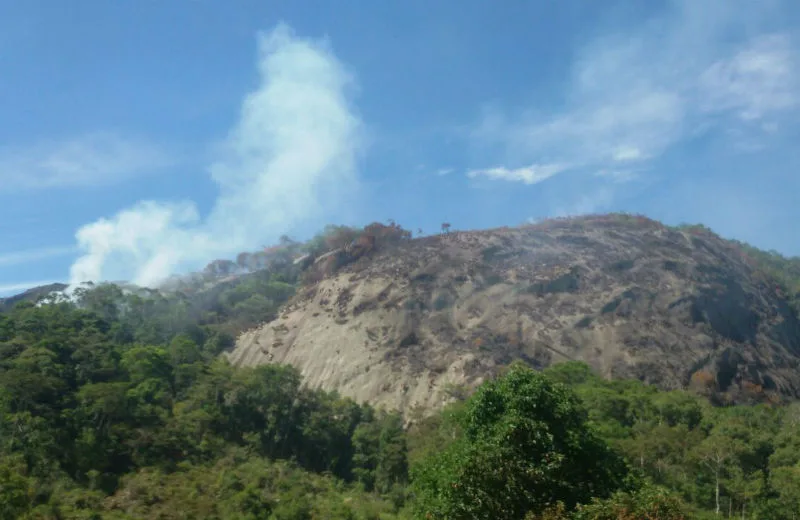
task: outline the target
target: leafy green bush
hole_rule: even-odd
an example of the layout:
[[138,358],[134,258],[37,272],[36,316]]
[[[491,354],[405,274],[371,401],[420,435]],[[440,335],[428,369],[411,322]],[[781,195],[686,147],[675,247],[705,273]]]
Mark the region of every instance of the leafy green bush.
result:
[[571,508],[596,496],[605,497],[621,487],[627,471],[624,464],[587,424],[587,415],[575,395],[564,386],[551,381],[544,376],[520,365],[514,365],[503,377],[485,384],[467,402],[462,419],[463,435],[440,453],[421,463],[413,473],[413,489],[417,499],[414,506],[418,516],[431,515],[435,518],[524,518],[528,511],[545,509],[554,499],[562,501]]

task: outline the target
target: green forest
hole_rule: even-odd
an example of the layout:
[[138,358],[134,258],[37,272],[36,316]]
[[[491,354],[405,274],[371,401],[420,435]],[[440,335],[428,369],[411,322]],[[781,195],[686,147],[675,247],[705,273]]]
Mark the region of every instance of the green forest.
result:
[[[637,381],[608,381],[594,376],[587,365],[571,361],[538,372],[516,363],[469,395],[454,390],[455,401],[439,414],[413,418],[409,427],[400,416],[302,385],[300,373],[288,366],[233,367],[220,354],[233,345],[235,334],[273,316],[293,294],[307,273],[285,253],[278,262],[203,290],[189,284],[170,294],[129,291],[107,283],[77,292],[74,300],[42,305],[22,300],[0,315],[0,519],[417,519],[662,520],[702,518],[796,519],[800,513],[800,404],[768,403],[722,407],[710,405],[700,380],[691,390],[664,392]],[[329,250],[332,236],[351,244],[359,236],[343,228],[331,228],[308,245],[284,241],[282,251]],[[764,253],[764,268],[778,270],[787,289],[797,281],[796,261]],[[238,264],[267,261],[247,255],[236,260]],[[218,263],[210,269],[232,269],[231,265]]]

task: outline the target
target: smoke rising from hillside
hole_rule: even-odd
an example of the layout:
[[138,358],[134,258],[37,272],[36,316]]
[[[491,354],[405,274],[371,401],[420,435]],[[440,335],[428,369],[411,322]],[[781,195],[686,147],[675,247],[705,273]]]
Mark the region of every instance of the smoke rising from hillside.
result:
[[229,257],[272,240],[293,224],[318,216],[325,208],[356,187],[356,154],[359,148],[361,123],[350,107],[346,95],[352,79],[324,43],[298,38],[288,26],[281,24],[269,33],[258,35],[260,85],[243,100],[239,119],[222,146],[222,155],[208,170],[219,191],[211,212],[203,218],[192,201],[173,203],[143,201],[108,218],[104,218],[81,227],[75,235],[82,255],[70,268],[70,283],[115,279],[126,279],[140,285],[153,286],[181,269],[195,268],[217,257]]

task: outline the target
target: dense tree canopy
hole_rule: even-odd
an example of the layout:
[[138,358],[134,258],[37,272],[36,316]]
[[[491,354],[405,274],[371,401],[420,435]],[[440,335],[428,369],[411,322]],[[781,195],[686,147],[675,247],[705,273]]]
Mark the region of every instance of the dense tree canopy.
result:
[[[301,490],[284,490],[283,476],[337,493],[339,481],[366,489],[387,492],[407,482],[405,435],[397,416],[376,411],[332,394],[302,388],[300,375],[290,367],[271,365],[238,370],[216,356],[218,348],[206,344],[214,338],[180,332],[167,341],[151,344],[136,340],[151,333],[146,320],[139,327],[130,325],[131,310],[124,316],[105,305],[104,295],[95,294],[97,311],[84,310],[67,303],[37,307],[23,303],[0,319],[0,518],[19,518],[24,512],[35,517],[74,517],[77,509],[112,514],[140,511],[149,501],[137,494],[157,480],[159,486],[201,486],[206,465],[229,467],[248,487],[263,481],[262,470],[239,461],[252,458],[275,462],[280,471],[263,468],[277,481],[269,495],[249,497],[261,512],[251,518],[265,518],[289,507],[279,498]],[[175,489],[175,495],[158,499],[172,503],[173,511],[159,509],[165,518],[177,518],[193,494],[187,489]],[[210,504],[204,513],[196,509],[198,518],[230,518],[231,504]],[[236,486],[211,482],[235,501],[244,500]],[[391,510],[377,497],[355,503]],[[297,506],[313,511],[316,504],[296,497]],[[163,494],[165,490],[153,488],[145,493]],[[118,333],[129,326],[129,334]]]
[[592,497],[607,497],[622,486],[626,475],[624,463],[587,424],[587,414],[575,395],[565,387],[531,370],[515,364],[503,378],[484,384],[468,402],[461,417],[463,435],[442,452],[421,464],[415,473],[414,489],[418,498],[416,509],[424,516],[455,519],[480,518],[523,518],[528,512],[541,510],[557,501],[572,509],[579,503],[589,502]]
[[473,396],[405,429],[401,418],[328,393],[304,388],[299,374],[290,367],[272,365],[235,369],[217,355],[229,342],[223,327],[185,317],[193,312],[183,301],[127,295],[112,286],[99,286],[79,304],[65,303],[37,306],[24,302],[0,317],[0,518],[344,518],[409,517],[432,518],[650,518],[659,519],[700,518],[735,512],[739,517],[789,519],[800,515],[800,442],[795,432],[800,420],[797,405],[779,406],[767,404],[718,408],[691,391],[662,392],[637,381],[605,381],[579,363],[562,363],[540,373],[516,365],[500,378],[486,383]]

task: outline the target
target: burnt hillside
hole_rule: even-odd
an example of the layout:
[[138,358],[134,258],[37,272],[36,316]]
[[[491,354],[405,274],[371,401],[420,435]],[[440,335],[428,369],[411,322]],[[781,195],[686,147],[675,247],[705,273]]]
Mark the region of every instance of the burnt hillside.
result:
[[666,389],[693,386],[723,402],[800,395],[800,324],[785,291],[738,246],[702,228],[675,229],[642,217],[605,215],[550,221],[525,227],[451,233],[421,238],[397,240],[333,266],[319,261],[306,267],[305,283],[276,319],[241,335],[229,357],[235,364],[288,363],[299,367],[309,384],[335,390],[357,399],[404,410],[418,406],[428,409],[440,408],[453,388],[474,386],[516,358],[540,368],[566,359],[584,360],[606,378],[634,377]]

